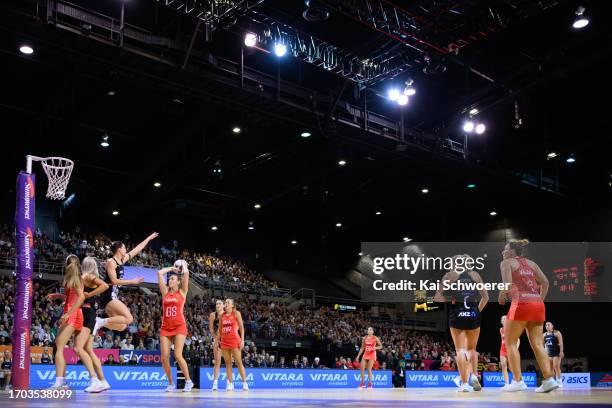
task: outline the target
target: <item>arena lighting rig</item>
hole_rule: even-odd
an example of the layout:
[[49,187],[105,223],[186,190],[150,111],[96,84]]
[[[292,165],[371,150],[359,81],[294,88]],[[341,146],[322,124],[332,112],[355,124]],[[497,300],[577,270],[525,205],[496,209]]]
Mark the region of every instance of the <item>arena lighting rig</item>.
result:
[[[387,0],[320,0],[309,2],[343,15],[361,25],[368,27],[375,33],[382,33],[403,46],[377,51],[369,55],[358,55],[273,18],[258,9],[265,0],[153,0],[158,3],[203,21],[209,33],[218,28],[236,30],[247,46],[266,50],[281,57],[286,53],[305,62],[319,67],[363,86],[370,86],[398,75],[419,65],[426,74],[444,73],[445,67],[438,62],[441,57],[457,54],[459,50],[476,41],[484,40],[508,26],[513,20],[530,17],[557,4],[552,0],[538,2],[535,8],[523,1],[493,1],[485,7],[476,1],[450,2],[441,6],[433,2],[423,4],[415,10],[408,10],[407,6],[398,6]],[[248,22],[248,28],[241,28],[241,21]]]

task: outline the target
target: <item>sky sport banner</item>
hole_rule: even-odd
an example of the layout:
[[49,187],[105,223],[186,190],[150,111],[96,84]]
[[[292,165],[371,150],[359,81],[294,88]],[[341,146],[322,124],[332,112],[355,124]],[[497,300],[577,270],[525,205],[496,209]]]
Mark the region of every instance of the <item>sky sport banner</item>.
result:
[[612,373],[608,372],[595,372],[590,375],[591,380],[591,384],[593,387],[604,388],[612,387]]
[[34,260],[35,204],[35,176],[22,171],[18,174],[16,191],[17,193],[15,223],[16,231],[16,286],[14,322],[14,328],[11,341],[14,346],[12,352],[12,385],[14,389],[29,389],[30,347],[30,333],[32,309],[32,280]]
[[[360,381],[360,371],[356,370],[299,369],[274,369],[252,368],[246,370],[247,382],[252,389],[303,389],[308,388],[312,389],[319,388],[358,388]],[[374,388],[392,388],[392,373],[388,370],[375,370],[373,374],[373,382]],[[213,367],[200,368],[200,389],[208,389],[212,388],[213,374]],[[226,385],[226,374],[222,368],[219,379],[219,388],[224,389]],[[242,381],[236,368],[233,372],[236,388],[242,387]]]
[[[126,361],[130,361],[134,355],[136,357],[137,365],[161,365],[161,352],[158,350],[119,350],[119,355]],[[170,364],[174,365],[172,354],[170,357]]]
[[[164,389],[168,386],[168,381],[161,367],[107,366],[103,366],[105,378],[111,386],[113,390],[159,390]],[[53,385],[55,381],[55,366],[51,365],[33,365],[30,375],[30,385],[31,389],[46,389]],[[66,379],[70,388],[74,390],[84,390],[89,384],[89,375],[85,367],[80,365],[68,365],[66,373]],[[176,384],[176,368],[172,367],[172,374],[173,378]]]
[[[414,302],[426,311],[436,309],[433,298],[436,291],[453,294],[487,290],[490,302],[497,302],[500,291],[512,289],[511,284],[502,280],[500,264],[503,260],[504,242],[363,242],[360,249],[363,254],[354,268],[358,273],[351,274],[351,281],[361,286],[361,300],[375,302]],[[537,264],[549,281],[549,289],[545,302],[612,302],[612,257],[612,242],[531,242],[524,249],[524,256]],[[477,272],[483,282],[474,282],[477,278],[457,280],[457,273],[442,279],[451,270],[460,273],[470,271]],[[535,289],[532,293],[522,293],[537,301],[541,301]]]
[[[483,372],[483,387],[503,387],[504,383],[503,374],[500,372]],[[528,372],[523,372],[522,375],[524,381],[528,387],[537,387],[537,377],[536,373]],[[512,373],[509,372],[509,381],[512,381]]]

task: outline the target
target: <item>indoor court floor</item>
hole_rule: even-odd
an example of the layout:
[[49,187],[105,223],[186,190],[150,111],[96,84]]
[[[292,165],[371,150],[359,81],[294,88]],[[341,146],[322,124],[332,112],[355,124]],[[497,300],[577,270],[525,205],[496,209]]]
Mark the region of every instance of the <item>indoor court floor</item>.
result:
[[344,389],[332,390],[311,389],[297,390],[252,390],[248,391],[236,390],[232,392],[203,390],[195,390],[191,393],[178,392],[171,394],[159,391],[111,391],[99,394],[86,394],[80,390],[74,398],[66,400],[11,400],[5,392],[0,397],[0,405],[15,407],[68,407],[75,406],[97,408],[130,408],[146,406],[150,408],[176,406],[183,408],[196,407],[214,408],[219,407],[252,407],[263,403],[266,408],[345,407],[421,407],[425,408],[476,407],[516,408],[540,406],[571,407],[612,406],[612,390],[597,388],[586,390],[557,390],[547,394],[535,394],[533,390],[520,393],[504,393],[497,389],[485,389],[481,392],[458,394],[455,388],[439,389],[414,389],[396,389],[348,390]]

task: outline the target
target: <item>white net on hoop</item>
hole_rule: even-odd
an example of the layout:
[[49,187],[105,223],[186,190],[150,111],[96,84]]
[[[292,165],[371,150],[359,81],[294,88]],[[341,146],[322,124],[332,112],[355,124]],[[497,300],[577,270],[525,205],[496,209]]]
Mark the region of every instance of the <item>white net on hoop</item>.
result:
[[57,157],[48,157],[41,160],[41,162],[48,179],[48,187],[46,197],[52,199],[57,200],[64,199],[67,187],[74,165],[73,161],[65,158]]

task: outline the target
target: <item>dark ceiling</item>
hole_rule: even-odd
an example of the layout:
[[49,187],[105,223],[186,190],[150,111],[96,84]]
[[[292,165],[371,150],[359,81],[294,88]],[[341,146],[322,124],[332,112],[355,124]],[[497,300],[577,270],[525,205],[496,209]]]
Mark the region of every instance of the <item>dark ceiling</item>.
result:
[[[77,163],[68,191],[77,198],[62,214],[64,225],[90,225],[113,234],[158,228],[190,242],[234,240],[246,246],[285,245],[297,238],[306,250],[329,255],[338,250],[356,252],[361,241],[396,241],[405,236],[418,240],[474,239],[472,233],[519,225],[529,235],[553,240],[544,230],[584,208],[594,212],[609,208],[611,195],[610,137],[605,132],[610,99],[605,87],[611,66],[610,27],[606,20],[612,8],[606,1],[585,4],[593,22],[583,32],[570,29],[577,3],[572,1],[544,2],[551,8],[542,9],[521,1],[465,1],[462,7],[448,1],[418,1],[408,10],[427,23],[421,34],[440,44],[462,39],[469,44],[454,53],[427,53],[447,68],[444,74],[428,75],[423,72],[425,54],[410,61],[411,68],[386,80],[365,87],[289,56],[281,62],[281,96],[275,95],[277,64],[272,56],[248,49],[245,54],[245,81],[242,89],[235,71],[240,57],[241,35],[253,25],[245,15],[214,31],[208,42],[202,29],[197,32],[185,68],[181,70],[197,20],[151,0],[126,2],[126,22],[183,44],[184,50],[138,44],[128,39],[123,49],[98,32],[64,21],[63,28],[45,14],[47,2],[4,1],[0,14],[0,55],[3,69],[0,114],[4,129],[1,185],[6,218],[12,214],[14,176],[23,165],[25,154],[67,156]],[[254,10],[365,58],[382,53],[399,53],[407,47],[332,8],[329,21],[312,23],[302,19],[303,1],[265,0]],[[382,97],[392,84],[401,85],[410,76],[418,92],[403,112],[406,140],[388,138],[387,129],[367,132],[358,116],[353,126],[335,120],[351,106],[364,107],[396,124],[401,122],[400,108]],[[477,118],[488,126],[485,135],[470,136],[467,158],[446,149],[445,140],[463,141],[461,125],[466,109],[475,106],[481,111]],[[469,35],[471,19],[492,4],[515,13],[485,38]],[[79,6],[119,19],[120,2],[75,1]],[[35,54],[24,57],[17,48],[26,41],[34,46]],[[110,148],[100,147],[102,134],[110,135]],[[561,153],[554,161],[545,159],[550,150]],[[572,153],[578,161],[570,166],[564,160]],[[524,124],[516,129],[515,107]],[[39,186],[44,188],[42,172],[38,167]],[[250,220],[257,226],[254,232],[246,229]],[[313,134],[309,139],[299,137],[304,130]],[[219,162],[222,178],[212,171]],[[232,134],[232,127],[241,126],[241,134]],[[342,158],[349,163],[342,168],[336,163]],[[154,180],[163,183],[159,190],[152,187]],[[488,215],[495,208],[498,217]]]

